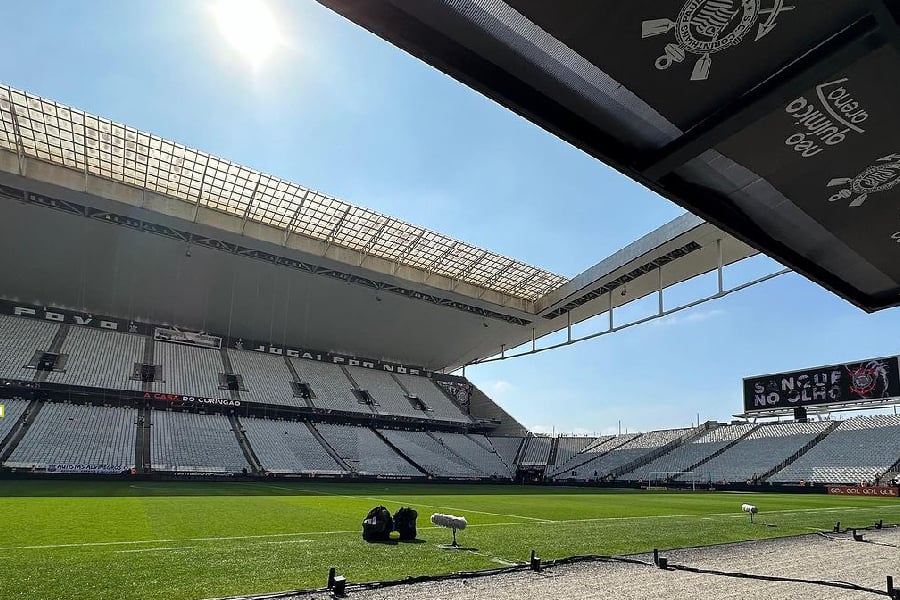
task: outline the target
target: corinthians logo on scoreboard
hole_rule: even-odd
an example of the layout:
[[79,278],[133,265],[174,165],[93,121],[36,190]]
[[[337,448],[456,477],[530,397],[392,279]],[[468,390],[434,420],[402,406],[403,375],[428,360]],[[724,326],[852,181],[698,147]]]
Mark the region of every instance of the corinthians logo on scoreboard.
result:
[[763,0],[687,0],[674,21],[668,18],[647,20],[642,23],[642,38],[654,37],[675,30],[675,42],[666,44],[662,55],[654,62],[657,70],[665,70],[685,60],[687,52],[698,56],[691,75],[691,80],[700,81],[708,79],[711,66],[711,55],[743,42],[748,34],[756,30],[755,41],[759,41],[774,29],[779,15],[783,12],[792,10],[794,6],[785,6],[784,0],[772,0],[773,4],[765,8],[761,6]]

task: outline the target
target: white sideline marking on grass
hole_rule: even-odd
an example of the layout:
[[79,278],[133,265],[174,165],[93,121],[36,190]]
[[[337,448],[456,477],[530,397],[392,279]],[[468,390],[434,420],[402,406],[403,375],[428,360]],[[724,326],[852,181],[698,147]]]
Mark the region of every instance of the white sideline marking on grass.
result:
[[[313,489],[305,489],[306,492],[328,496],[355,499],[366,499],[384,503],[391,503],[431,508],[436,509],[446,509],[463,512],[493,516],[499,516],[529,520],[544,523],[552,523],[557,522],[552,520],[512,514],[488,512],[470,509],[466,509],[443,505],[434,505],[419,503],[411,503],[374,497],[348,495],[332,493]],[[263,486],[286,491],[293,491],[300,488],[289,488],[266,484],[242,484],[245,485],[252,485],[255,487]]]
[[[359,529],[351,530],[315,531],[236,536],[195,538],[128,541],[71,543],[67,544],[0,547],[0,551],[36,549],[53,549],[75,547],[85,547],[191,541],[223,541],[282,537],[350,534],[359,534]],[[607,521],[664,519],[675,518],[695,518],[712,517],[745,518],[744,513],[716,513],[704,515],[690,514],[668,515],[651,515],[624,517],[606,517],[552,521],[545,520],[538,524],[562,524]],[[858,511],[871,511],[897,507],[897,505],[881,505],[870,507],[843,507],[799,509],[776,511],[768,511],[759,514],[785,514],[811,512]],[[467,528],[531,525],[528,522],[513,522],[483,523],[470,524]],[[443,529],[435,526],[428,526],[418,528],[424,530]]]
[[185,546],[181,547],[162,547],[142,549],[124,550],[117,550],[113,552],[120,553],[138,553],[143,552],[166,551],[179,551],[188,549],[195,548],[195,546]]
[[269,544],[281,544],[302,543],[307,543],[312,542],[315,540],[307,539],[300,539],[298,540],[287,540],[269,541],[264,543]]
[[50,549],[72,547],[102,546],[117,545],[140,544],[174,542],[179,541],[172,539],[161,539],[159,540],[118,541],[110,542],[97,542],[75,543],[61,544],[45,545],[17,546],[0,548],[0,550],[42,549]]

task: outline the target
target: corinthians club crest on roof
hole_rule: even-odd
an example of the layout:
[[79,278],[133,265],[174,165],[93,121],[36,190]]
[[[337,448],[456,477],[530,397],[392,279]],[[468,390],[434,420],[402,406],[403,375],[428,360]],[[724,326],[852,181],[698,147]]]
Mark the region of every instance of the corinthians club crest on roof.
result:
[[684,62],[687,53],[699,55],[690,78],[695,81],[708,79],[712,54],[739,44],[745,39],[746,35],[756,28],[755,41],[759,41],[775,28],[778,16],[783,12],[793,10],[794,6],[785,6],[784,0],[773,0],[773,6],[766,8],[761,7],[762,0],[687,0],[674,22],[669,18],[648,20],[642,23],[642,39],[665,34],[675,28],[675,43],[666,44],[663,54],[654,62],[657,70],[666,70],[674,64]]
[[853,207],[861,206],[868,198],[870,194],[886,191],[896,187],[900,182],[900,154],[891,154],[878,159],[877,163],[867,168],[853,178],[844,177],[831,179],[828,183],[827,187],[834,187],[840,185],[847,185],[828,199],[832,202],[853,198],[848,206]]

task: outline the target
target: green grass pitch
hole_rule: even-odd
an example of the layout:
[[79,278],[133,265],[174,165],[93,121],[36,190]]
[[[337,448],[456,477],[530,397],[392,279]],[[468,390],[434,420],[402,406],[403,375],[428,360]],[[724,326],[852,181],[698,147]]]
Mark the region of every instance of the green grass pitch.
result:
[[[878,519],[900,523],[900,501],[885,498],[852,498],[821,495],[752,494],[625,491],[496,485],[284,483],[94,482],[0,481],[0,597],[8,600],[50,598],[85,599],[190,599],[323,586],[330,565],[353,582],[489,568],[526,560],[533,547],[543,559],[581,554],[619,554],[808,533],[817,528],[830,529],[838,519],[846,526],[868,526]],[[382,503],[392,511],[406,504],[419,510],[419,543],[367,544],[360,539],[360,523],[368,509]],[[433,511],[464,515],[471,526],[459,534],[460,543],[476,551],[445,551],[436,546],[450,540],[450,531],[432,528],[428,518]],[[760,506],[756,525],[751,525],[739,505],[748,501]]]

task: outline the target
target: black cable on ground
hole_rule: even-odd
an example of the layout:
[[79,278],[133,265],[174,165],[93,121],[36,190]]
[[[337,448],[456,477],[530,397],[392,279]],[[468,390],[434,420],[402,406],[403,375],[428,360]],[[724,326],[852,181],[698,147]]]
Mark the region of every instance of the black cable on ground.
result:
[[[409,584],[479,578],[512,573],[531,571],[529,563],[523,562],[510,566],[473,571],[465,571],[439,575],[410,576],[400,579],[351,584],[347,585],[347,592],[373,590]],[[880,590],[844,581],[805,579],[707,569],[669,563],[668,569],[702,574],[770,582],[797,583],[866,592],[884,596],[888,595],[885,590]],[[543,568],[590,562],[601,562],[622,563],[657,568],[654,563],[631,556],[601,555],[576,555],[568,557],[547,560],[542,564]],[[232,600],[277,600],[330,592],[327,588],[286,591],[270,594],[233,598]],[[898,528],[900,524],[875,524],[863,527],[847,528],[837,533],[845,533],[852,531],[867,531]],[[834,538],[827,536],[837,532],[831,531],[818,531],[817,534],[833,541],[840,541],[844,538]],[[867,541],[863,542],[883,546],[898,547],[892,544]]]
[[779,582],[798,583],[831,587],[856,591],[863,591],[886,596],[887,592],[883,590],[879,590],[844,581],[824,580],[817,580],[755,574],[751,574],[740,572],[732,572],[679,565],[669,563],[668,569],[707,575],[715,575],[733,578],[737,578],[771,582]]

